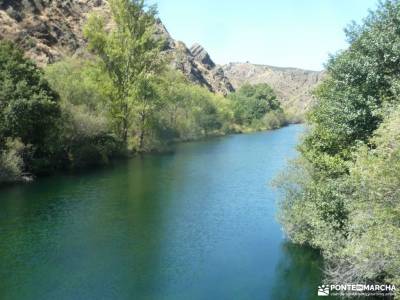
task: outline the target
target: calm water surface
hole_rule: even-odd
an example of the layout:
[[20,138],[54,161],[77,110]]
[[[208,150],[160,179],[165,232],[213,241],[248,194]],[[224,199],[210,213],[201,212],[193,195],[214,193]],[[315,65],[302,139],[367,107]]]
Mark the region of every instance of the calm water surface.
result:
[[317,253],[286,242],[275,218],[275,204],[276,192],[267,184],[285,165],[287,159],[295,156],[295,146],[304,128],[300,126],[291,126],[275,131],[226,137],[179,145],[174,153],[140,158],[118,163],[112,167],[78,175],[67,175],[42,179],[33,184],[16,186],[0,190],[0,299],[194,299],[314,299],[320,279],[321,262]]

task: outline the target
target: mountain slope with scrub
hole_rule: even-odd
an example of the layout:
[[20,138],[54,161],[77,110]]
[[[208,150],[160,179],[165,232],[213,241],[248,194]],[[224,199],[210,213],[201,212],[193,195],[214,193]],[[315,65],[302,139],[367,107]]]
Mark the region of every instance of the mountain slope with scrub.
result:
[[312,92],[324,77],[324,71],[312,71],[293,68],[285,68],[262,65],[247,63],[230,63],[222,67],[227,78],[228,77],[234,88],[239,88],[245,84],[253,84],[266,83],[272,87],[276,92],[279,100],[285,110],[295,116],[302,117],[309,109],[312,106],[313,98]]
[[[26,54],[41,66],[58,61],[65,57],[75,55],[83,57],[86,53],[86,40],[83,35],[83,28],[90,14],[95,13],[102,14],[106,16],[110,15],[109,1],[105,0],[32,0],[18,1],[0,0],[0,38],[14,41],[24,50]],[[165,41],[162,51],[173,54],[173,66],[180,71],[191,81],[207,88],[211,91],[225,95],[233,91],[233,87],[224,74],[222,68],[216,66],[207,53],[201,46],[196,44],[190,49],[182,42],[177,41],[172,38],[160,20],[156,21],[157,32]]]

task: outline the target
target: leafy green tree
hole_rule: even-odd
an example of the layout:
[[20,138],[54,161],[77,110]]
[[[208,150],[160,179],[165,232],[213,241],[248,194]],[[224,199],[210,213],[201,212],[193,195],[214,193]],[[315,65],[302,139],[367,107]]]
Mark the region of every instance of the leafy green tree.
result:
[[333,176],[348,171],[344,163],[351,158],[351,150],[358,142],[366,142],[382,121],[388,107],[399,100],[400,84],[399,77],[400,71],[398,67],[400,51],[400,36],[398,32],[400,19],[399,13],[400,5],[399,1],[386,1],[381,4],[376,12],[372,12],[359,27],[354,23],[346,30],[348,39],[351,44],[348,49],[331,58],[327,65],[328,77],[316,92],[318,100],[308,119],[313,125],[312,133],[307,137],[303,147],[303,155],[318,168],[332,174]]
[[162,109],[155,115],[159,124],[158,128],[163,128],[163,136],[168,139],[177,140],[189,140],[210,135],[225,133],[229,127],[232,120],[231,115],[229,100],[223,97],[210,92],[205,88],[191,83],[178,71],[170,70],[163,75],[163,79],[159,84],[158,89],[158,93],[164,104]]
[[214,103],[212,101],[212,97],[210,98],[205,97],[200,101],[195,104],[193,112],[195,120],[198,125],[203,131],[205,136],[209,135],[210,132],[220,129],[222,125],[219,119],[218,110]]
[[155,82],[158,74],[162,72],[165,66],[164,56],[160,53],[163,41],[155,37],[155,19],[156,11],[154,7],[146,8],[143,0],[109,0],[114,26],[108,30],[105,17],[94,15],[90,17],[84,29],[84,34],[88,41],[89,48],[100,57],[113,85],[115,93],[111,99],[111,111],[114,119],[115,129],[122,140],[126,145],[135,112],[138,127],[139,148],[142,152],[145,132],[149,116],[157,109],[159,102],[155,90]]
[[398,170],[399,156],[398,149],[400,93],[400,70],[398,66],[400,61],[400,2],[387,0],[379,5],[378,9],[369,15],[360,26],[354,24],[347,29],[347,36],[351,47],[332,57],[327,64],[327,77],[316,92],[317,100],[308,117],[310,128],[299,148],[301,155],[299,159],[293,163],[279,184],[286,196],[280,201],[280,210],[279,217],[290,239],[298,243],[307,244],[320,249],[326,258],[327,274],[330,278],[330,282],[353,282],[370,281],[399,283],[399,261],[397,253],[399,248],[399,209]]
[[60,134],[60,142],[63,148],[65,167],[70,168],[79,168],[91,165],[96,165],[107,163],[112,156],[123,150],[116,137],[112,132],[109,117],[108,107],[109,103],[110,91],[112,91],[111,83],[108,77],[99,66],[97,60],[85,60],[68,58],[48,66],[45,69],[46,76],[52,88],[60,94],[60,103],[62,114]]
[[56,154],[58,148],[57,141],[57,136],[58,128],[57,123],[60,116],[60,110],[58,102],[59,98],[57,94],[51,89],[42,72],[33,62],[25,58],[23,52],[10,42],[4,41],[0,41],[0,80],[1,84],[0,95],[0,151],[5,145],[6,138],[19,138],[22,143],[31,147],[31,159],[32,164],[27,164],[35,171],[44,168],[50,164],[49,159]]
[[92,59],[88,60],[73,58],[67,58],[49,65],[45,67],[45,75],[52,89],[56,91],[60,95],[60,105],[68,104],[85,107],[92,112],[99,112],[108,111],[108,101],[112,94],[112,85],[108,76],[100,66],[98,59]]
[[397,286],[400,282],[400,258],[398,254],[400,243],[400,226],[398,221],[400,216],[400,107],[397,107],[383,122],[374,133],[369,142],[374,145],[372,149],[366,145],[361,145],[354,153],[355,162],[349,165],[349,174],[343,178],[343,187],[341,191],[344,201],[344,206],[348,212],[348,219],[346,227],[346,239],[341,248],[337,249],[334,262],[328,271],[330,277],[343,282],[370,280],[380,280],[393,283]]
[[235,120],[240,124],[249,125],[255,120],[260,120],[266,113],[271,111],[280,109],[280,105],[275,93],[271,87],[267,84],[255,84],[257,85],[244,84],[237,92],[233,93],[229,96],[233,103],[233,108]]

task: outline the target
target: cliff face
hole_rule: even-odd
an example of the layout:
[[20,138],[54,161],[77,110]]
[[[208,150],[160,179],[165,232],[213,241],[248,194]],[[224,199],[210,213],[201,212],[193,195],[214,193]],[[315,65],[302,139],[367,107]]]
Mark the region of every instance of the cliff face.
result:
[[166,44],[164,50],[172,55],[173,59],[172,63],[175,68],[183,72],[189,80],[193,82],[208,88],[210,91],[226,95],[230,92],[235,91],[229,80],[225,75],[223,69],[214,63],[205,49],[198,44],[195,44],[189,49],[183,42],[174,40],[160,20],[157,24],[158,34],[163,36],[166,41]]
[[[90,13],[95,12],[108,14],[108,5],[106,0],[0,0],[0,38],[12,40],[19,44],[26,52],[26,54],[40,65],[44,65],[58,60],[67,55],[73,55],[84,51],[85,41],[82,35],[82,28]],[[206,51],[200,45],[194,45],[190,50],[184,44],[173,39],[160,21],[156,24],[158,29],[167,41],[166,46],[164,50],[172,54],[174,67],[180,70],[192,81],[206,87],[211,91],[221,93],[225,95],[233,90],[232,86],[229,81],[224,75],[223,70],[215,65]]]
[[100,11],[104,9],[105,5],[104,1],[98,0],[0,0],[0,38],[12,40],[19,44],[26,52],[27,56],[33,59],[40,65],[54,62],[66,55],[72,55],[84,47],[84,41],[82,35],[82,27],[89,13],[95,11]]
[[236,89],[246,83],[254,84],[261,83],[267,83],[275,90],[280,101],[285,109],[296,114],[303,113],[308,109],[313,99],[311,92],[321,80],[324,74],[323,72],[305,70],[293,68],[284,68],[262,65],[258,65],[247,63],[231,63],[223,66],[224,72],[229,79],[235,89]]

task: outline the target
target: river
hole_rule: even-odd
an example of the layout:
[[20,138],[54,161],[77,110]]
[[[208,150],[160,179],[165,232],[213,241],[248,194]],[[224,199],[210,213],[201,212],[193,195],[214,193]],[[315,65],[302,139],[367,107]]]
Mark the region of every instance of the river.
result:
[[321,280],[321,260],[317,252],[287,242],[276,219],[276,191],[267,184],[285,167],[288,159],[296,156],[295,147],[304,128],[299,124],[273,131],[223,137],[177,145],[174,153],[146,156],[116,163],[109,167],[79,174],[69,174],[40,179],[35,183],[4,188],[0,192],[0,299],[17,299],[183,299],[187,300],[206,299],[318,299],[316,292]]

